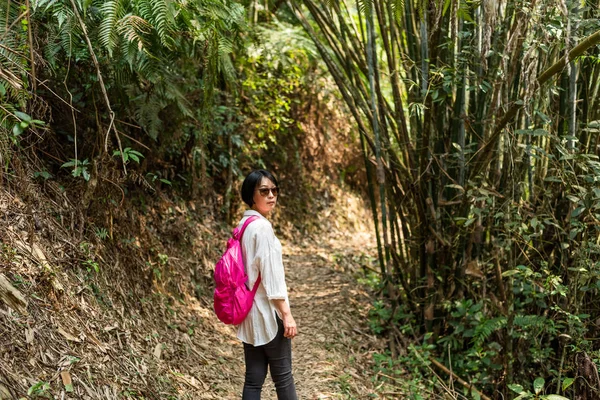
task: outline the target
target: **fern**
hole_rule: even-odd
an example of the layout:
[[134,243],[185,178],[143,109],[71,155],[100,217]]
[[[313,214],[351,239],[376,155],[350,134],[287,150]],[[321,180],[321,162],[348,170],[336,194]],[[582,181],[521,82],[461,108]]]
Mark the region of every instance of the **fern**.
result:
[[357,4],[359,12],[364,15],[370,15],[372,12],[373,0],[357,0]]
[[393,0],[390,2],[390,6],[393,13],[395,19],[397,23],[401,25],[405,4],[405,0]]
[[532,315],[516,315],[514,319],[514,326],[521,329],[525,331],[531,332],[535,334],[541,333],[545,331],[548,333],[556,333],[556,327],[554,321],[544,316]]
[[102,5],[101,10],[103,17],[102,21],[100,25],[98,40],[106,48],[110,56],[112,56],[113,51],[117,44],[117,34],[115,28],[119,19],[119,15],[121,6],[121,0],[109,0]]
[[135,7],[140,17],[147,21],[152,21],[154,17],[153,15],[152,2],[153,1],[143,0],[137,0],[135,3]]
[[318,56],[316,48],[313,41],[308,38],[301,27],[294,26],[284,22],[278,21],[271,25],[258,27],[260,42],[262,44],[261,53],[270,55],[271,59],[275,60],[285,66],[296,63],[295,57],[310,57],[315,58]]
[[150,24],[144,19],[136,15],[129,13],[120,19],[117,25],[117,32],[124,37],[127,42],[132,43],[136,46],[138,51],[142,51],[146,47],[146,43],[144,36],[149,34],[152,28]]
[[161,42],[166,48],[171,48],[172,41],[170,36],[169,17],[169,8],[165,0],[151,0],[153,21],[157,32]]
[[132,100],[135,106],[134,117],[137,122],[143,127],[152,139],[157,140],[159,134],[162,130],[163,124],[159,115],[166,105],[161,99],[155,96],[148,98],[144,95],[140,95]]
[[[158,138],[164,127],[161,116],[166,109],[175,110],[181,117],[192,118],[194,113],[187,99],[188,90],[178,65],[185,53],[188,65],[195,63],[194,67],[185,72],[196,76],[198,67],[202,69],[202,78],[205,100],[209,99],[218,75],[230,82],[234,81],[236,72],[230,55],[234,50],[235,36],[245,25],[245,10],[242,5],[221,0],[197,0],[192,2],[181,0],[86,0],[82,14],[88,35],[93,45],[101,48],[96,52],[110,97],[117,97],[115,104],[121,104],[134,120],[141,125],[152,138]],[[78,20],[73,16],[70,0],[35,0],[36,12],[46,27],[44,54],[54,72],[58,73],[64,65],[64,57],[73,57],[83,67],[94,68]]]
[[494,332],[506,326],[507,321],[506,317],[497,317],[499,318],[486,319],[479,323],[475,328],[474,336],[472,340],[474,344],[478,347],[482,345]]

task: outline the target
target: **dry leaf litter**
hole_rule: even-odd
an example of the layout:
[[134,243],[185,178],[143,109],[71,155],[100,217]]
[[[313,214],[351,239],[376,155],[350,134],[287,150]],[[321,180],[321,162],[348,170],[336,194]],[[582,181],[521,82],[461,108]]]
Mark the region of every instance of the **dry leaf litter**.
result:
[[[33,193],[26,201],[7,191],[0,191],[0,230],[3,249],[0,261],[0,277],[4,283],[0,300],[0,399],[41,398],[72,399],[239,399],[243,381],[243,349],[232,328],[219,322],[213,313],[210,286],[212,266],[221,251],[229,233],[209,218],[200,216],[194,204],[160,199],[145,214],[122,209],[102,215],[87,215],[87,221],[105,221],[113,240],[94,238],[92,226],[81,228],[82,216],[69,211],[73,207],[67,199],[42,197]],[[330,237],[307,236],[302,242],[289,233],[284,243],[284,259],[292,307],[300,333],[293,343],[294,373],[300,399],[352,399],[379,398],[372,383],[372,353],[383,349],[384,343],[370,334],[367,325],[367,312],[373,296],[351,276],[359,268],[356,255],[373,253],[373,239],[366,234],[344,235],[336,222],[326,222]],[[273,386],[268,377],[263,399],[276,399]],[[117,226],[129,226],[119,233],[123,239],[116,241]]]

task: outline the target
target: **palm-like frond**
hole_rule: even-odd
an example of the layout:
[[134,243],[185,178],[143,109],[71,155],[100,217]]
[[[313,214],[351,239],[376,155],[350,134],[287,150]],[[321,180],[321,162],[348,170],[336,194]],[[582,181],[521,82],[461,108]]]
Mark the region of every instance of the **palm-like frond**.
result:
[[295,58],[317,58],[317,51],[313,41],[307,37],[302,28],[281,21],[277,21],[272,24],[257,27],[263,52],[271,54],[271,58],[280,62],[285,66],[291,63],[296,63]]
[[402,19],[403,14],[405,6],[405,0],[391,0],[390,2],[390,6],[394,16],[394,18],[399,24]]
[[360,12],[364,15],[368,15],[372,12],[373,0],[357,0],[357,5]]
[[138,51],[142,51],[147,44],[145,37],[152,31],[152,26],[144,19],[139,16],[128,13],[119,20],[117,24],[117,31],[119,35],[122,35],[126,42],[134,44]]
[[169,12],[169,8],[166,0],[151,0],[151,6],[154,25],[159,37],[162,44],[168,48],[170,48],[172,44],[171,29],[171,23],[172,17]]
[[122,17],[120,14],[121,4],[121,0],[108,0],[100,7],[103,17],[100,26],[98,38],[100,43],[105,47],[110,55],[112,55],[112,53],[117,44],[118,37],[116,28],[118,20]]

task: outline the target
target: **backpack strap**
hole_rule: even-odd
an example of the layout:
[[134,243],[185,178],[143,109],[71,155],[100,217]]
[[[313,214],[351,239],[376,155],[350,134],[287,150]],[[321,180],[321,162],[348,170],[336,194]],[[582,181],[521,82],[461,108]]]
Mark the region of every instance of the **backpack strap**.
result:
[[[260,218],[257,216],[250,216],[244,223],[241,228],[239,232],[239,239],[237,239],[241,242],[242,237],[248,225],[255,220]],[[261,282],[261,278],[260,271],[257,279],[252,289],[252,293],[254,296]]]
[[261,280],[260,271],[257,279],[252,289],[252,294],[255,295],[261,282]]
[[251,216],[245,221],[240,230],[238,234],[239,237],[238,240],[241,241],[243,234],[250,223],[259,218],[259,217],[254,215],[252,216]]

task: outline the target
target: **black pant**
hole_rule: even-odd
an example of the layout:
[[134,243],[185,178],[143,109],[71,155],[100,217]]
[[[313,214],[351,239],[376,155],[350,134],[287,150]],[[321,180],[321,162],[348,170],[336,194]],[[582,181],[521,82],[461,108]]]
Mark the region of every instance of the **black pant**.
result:
[[267,372],[268,366],[276,389],[278,400],[297,400],[297,396],[294,382],[292,374],[291,349],[291,340],[283,336],[284,331],[282,322],[278,318],[278,332],[275,338],[270,342],[261,346],[253,346],[244,342],[244,349],[246,368],[245,380],[242,398],[244,400],[260,400],[262,388]]

